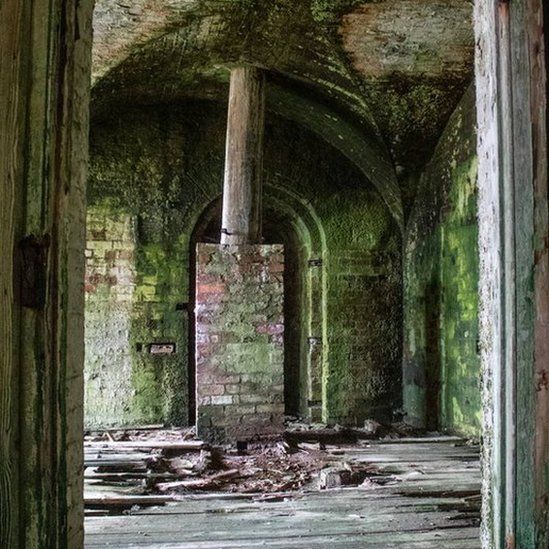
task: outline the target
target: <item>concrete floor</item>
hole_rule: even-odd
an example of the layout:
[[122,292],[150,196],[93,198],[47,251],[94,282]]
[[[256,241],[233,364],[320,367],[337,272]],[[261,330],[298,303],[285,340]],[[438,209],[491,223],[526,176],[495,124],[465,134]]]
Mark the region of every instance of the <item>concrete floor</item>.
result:
[[254,548],[258,547],[318,549],[349,549],[369,547],[390,548],[480,548],[478,537],[480,476],[477,447],[465,445],[455,439],[443,438],[437,440],[405,439],[394,442],[375,442],[340,449],[342,460],[373,463],[380,467],[379,482],[367,481],[364,486],[318,491],[313,486],[303,491],[264,495],[209,493],[183,495],[178,503],[135,511],[125,516],[86,517],[86,547],[212,549]]

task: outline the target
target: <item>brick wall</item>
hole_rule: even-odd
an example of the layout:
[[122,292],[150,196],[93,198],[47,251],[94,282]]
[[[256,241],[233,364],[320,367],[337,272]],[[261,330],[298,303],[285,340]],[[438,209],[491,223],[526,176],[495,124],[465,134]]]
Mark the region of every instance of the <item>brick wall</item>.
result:
[[481,375],[479,351],[477,347],[478,329],[478,275],[477,175],[474,90],[471,86],[452,116],[429,163],[422,176],[418,191],[416,207],[411,211],[404,243],[404,304],[405,318],[404,329],[403,398],[407,421],[415,425],[476,436],[481,432]]
[[365,253],[361,251],[345,249],[332,252],[329,266],[328,325],[327,329],[330,360],[331,369],[327,389],[327,395],[330,406],[328,420],[347,425],[360,425],[369,418],[385,421],[390,421],[399,396],[398,371],[401,344],[399,327],[400,319],[400,294],[395,291],[399,283],[398,265],[391,266],[392,257],[381,253]]
[[[188,415],[187,358],[187,311],[178,304],[186,302],[188,290],[186,264],[188,254],[186,241],[181,239],[168,243],[144,242],[143,233],[147,234],[142,218],[121,208],[107,200],[89,207],[87,220],[88,228],[86,255],[86,289],[85,423],[87,427],[137,425],[162,423],[180,425],[186,424]],[[149,352],[151,343],[175,343],[175,353],[155,355]]]
[[[359,423],[364,416],[382,420],[381,412],[399,406],[401,362],[401,234],[378,193],[333,149],[298,127],[278,119],[265,134],[265,220],[274,225],[301,234],[302,228],[312,232],[302,240],[309,246],[304,251],[302,275],[304,294],[299,306],[304,314],[301,353],[288,337],[284,343],[301,372],[301,413],[315,419]],[[169,105],[125,110],[114,120],[103,120],[93,125],[91,146],[92,166],[88,196],[90,205],[100,204],[107,198],[136,215],[138,231],[134,316],[131,333],[135,344],[163,340],[177,343],[177,352],[173,356],[152,358],[145,353],[136,353],[133,369],[136,377],[136,405],[155,423],[187,424],[187,374],[194,370],[194,361],[188,362],[188,323],[186,303],[191,300],[188,283],[194,249],[188,246],[198,217],[222,192],[226,109],[214,110],[210,104]],[[357,290],[347,299],[346,287],[357,277]],[[296,261],[296,254],[285,248],[286,264]],[[307,261],[321,259],[323,265],[308,266]],[[292,413],[291,399],[287,399],[288,412]],[[292,218],[288,223],[280,218],[287,215]],[[135,181],[146,181],[147,185],[136,185]]]
[[283,246],[273,245],[226,247],[213,244],[197,244],[196,306],[196,349],[197,423],[199,436],[217,442],[250,438],[256,435],[270,435],[282,432],[284,411],[283,274],[284,267]]
[[130,214],[122,212],[106,214],[101,208],[90,208],[87,218],[86,271],[85,285],[86,305],[85,327],[86,331],[85,379],[85,421],[87,425],[108,425],[129,422],[133,419],[130,410],[133,396],[132,375],[132,358],[130,340],[132,309],[135,291],[135,220]]

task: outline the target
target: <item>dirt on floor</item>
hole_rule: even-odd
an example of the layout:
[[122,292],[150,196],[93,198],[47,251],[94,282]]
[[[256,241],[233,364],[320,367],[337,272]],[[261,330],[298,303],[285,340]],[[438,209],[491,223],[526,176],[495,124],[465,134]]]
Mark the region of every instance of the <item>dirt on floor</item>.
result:
[[391,481],[391,475],[382,472],[373,464],[345,460],[345,453],[350,449],[363,447],[371,440],[386,440],[421,435],[416,431],[402,424],[396,424],[386,427],[372,421],[366,423],[362,429],[353,429],[317,424],[310,425],[294,421],[288,423],[284,436],[274,440],[254,440],[238,441],[232,446],[211,446],[196,438],[194,428],[178,429],[166,429],[155,427],[87,432],[85,438],[85,463],[86,501],[95,506],[112,510],[130,508],[134,504],[143,505],[167,502],[173,497],[199,491],[268,495],[298,491],[306,488],[326,489],[348,486],[376,487]]

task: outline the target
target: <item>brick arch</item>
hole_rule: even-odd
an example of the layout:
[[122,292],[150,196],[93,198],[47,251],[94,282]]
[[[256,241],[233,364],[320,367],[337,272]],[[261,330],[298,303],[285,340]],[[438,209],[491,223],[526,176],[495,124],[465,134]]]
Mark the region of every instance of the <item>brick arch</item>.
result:
[[[323,228],[313,208],[295,193],[281,187],[267,186],[265,190],[264,207],[265,211],[264,230],[265,242],[270,244],[281,243],[285,245],[287,257],[291,254],[295,263],[285,274],[285,317],[291,320],[286,330],[285,365],[285,395],[286,413],[320,421],[322,414],[322,386],[325,352],[322,342],[325,334],[325,284],[324,261],[326,245]],[[220,225],[221,205],[220,196],[203,206],[202,211],[195,216],[190,248],[189,312],[194,309],[195,246],[198,241],[217,242]],[[195,407],[194,396],[196,388],[194,380],[194,321],[189,321],[189,384],[190,406]]]

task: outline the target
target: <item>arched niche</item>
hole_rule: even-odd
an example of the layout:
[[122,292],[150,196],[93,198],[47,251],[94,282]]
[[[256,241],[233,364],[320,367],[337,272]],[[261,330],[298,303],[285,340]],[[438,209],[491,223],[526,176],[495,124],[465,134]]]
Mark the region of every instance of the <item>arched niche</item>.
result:
[[[265,191],[263,225],[263,237],[266,244],[283,244],[285,249],[284,295],[285,339],[284,373],[285,383],[284,397],[286,414],[319,421],[322,415],[322,380],[325,355],[322,342],[325,329],[325,285],[324,274],[325,240],[320,221],[311,206],[295,194],[285,189],[269,186]],[[215,243],[219,242],[221,223],[221,197],[217,198],[206,205],[195,219],[190,241],[189,274],[189,312],[191,316],[194,309],[194,300],[196,267],[195,256],[196,244],[200,242]],[[188,321],[189,331],[188,345],[189,351],[189,419],[195,419],[195,362],[194,351],[195,339],[193,318]]]

